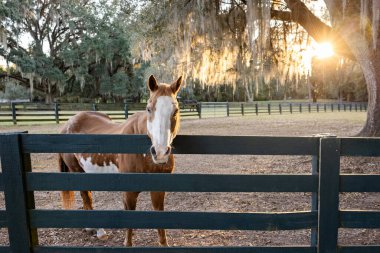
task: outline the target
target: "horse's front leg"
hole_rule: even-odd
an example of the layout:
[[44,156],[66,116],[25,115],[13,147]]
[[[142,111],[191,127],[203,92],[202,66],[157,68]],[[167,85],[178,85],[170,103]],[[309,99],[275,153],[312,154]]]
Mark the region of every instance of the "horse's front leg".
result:
[[[91,191],[80,191],[83,202],[83,209],[86,210],[93,210],[92,195]],[[93,233],[94,231],[96,234],[97,238],[104,241],[108,239],[108,236],[106,232],[103,228],[93,229],[95,228],[85,228],[86,231],[89,232]]]
[[[124,195],[124,200],[123,198],[124,206],[125,210],[135,210],[136,208],[137,199],[139,194],[138,192],[125,192]],[[127,229],[125,241],[124,239],[124,246],[130,247],[132,246],[132,242],[133,230],[131,229]]]
[[[152,203],[154,210],[158,211],[162,211],[164,210],[164,206],[165,192],[151,192],[151,197]],[[158,229],[159,243],[162,246],[168,246],[165,229]]]

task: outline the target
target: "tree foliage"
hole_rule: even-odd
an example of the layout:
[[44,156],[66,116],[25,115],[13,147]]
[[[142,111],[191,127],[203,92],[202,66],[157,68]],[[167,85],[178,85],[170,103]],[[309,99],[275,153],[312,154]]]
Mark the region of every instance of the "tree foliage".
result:
[[34,86],[46,93],[48,102],[54,96],[66,94],[77,95],[78,92],[87,97],[129,98],[135,96],[128,93],[134,85],[134,73],[133,60],[131,54],[131,44],[129,28],[130,18],[133,8],[129,3],[121,0],[105,1],[52,0],[16,1],[15,0],[3,1],[0,7],[0,12],[2,23],[1,37],[6,37],[2,44],[1,53],[9,63],[15,64],[21,76],[29,80],[32,92]]

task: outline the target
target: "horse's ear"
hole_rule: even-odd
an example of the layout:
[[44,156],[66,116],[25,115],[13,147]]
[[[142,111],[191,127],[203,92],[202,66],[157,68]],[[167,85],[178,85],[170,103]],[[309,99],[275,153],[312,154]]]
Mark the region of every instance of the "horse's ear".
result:
[[182,82],[182,76],[180,76],[177,81],[172,84],[171,87],[172,90],[175,95],[179,90],[181,86]]
[[148,83],[148,87],[151,92],[153,92],[157,90],[158,88],[158,86],[157,81],[153,75],[152,74],[149,78]]

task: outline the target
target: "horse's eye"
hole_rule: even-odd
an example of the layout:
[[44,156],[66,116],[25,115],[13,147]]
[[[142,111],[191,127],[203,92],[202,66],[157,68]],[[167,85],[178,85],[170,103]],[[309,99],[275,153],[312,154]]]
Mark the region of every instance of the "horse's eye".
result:
[[147,112],[150,113],[151,113],[151,108],[147,107],[149,108],[146,108]]

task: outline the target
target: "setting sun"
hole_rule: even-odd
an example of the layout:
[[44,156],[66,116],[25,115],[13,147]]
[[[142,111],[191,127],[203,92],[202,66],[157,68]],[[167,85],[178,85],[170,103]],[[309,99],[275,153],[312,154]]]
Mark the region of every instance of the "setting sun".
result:
[[334,55],[333,47],[332,47],[331,43],[327,42],[323,42],[325,43],[316,44],[316,45],[313,51],[314,56],[315,56],[318,58],[326,58],[330,57]]

